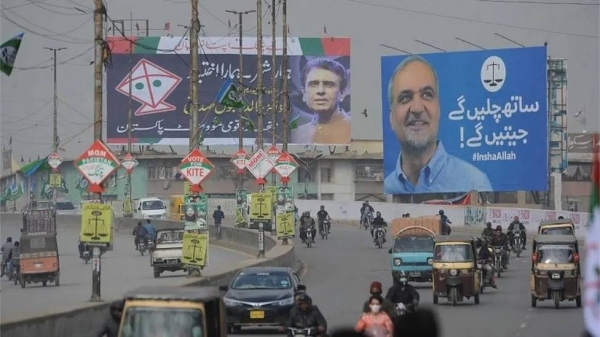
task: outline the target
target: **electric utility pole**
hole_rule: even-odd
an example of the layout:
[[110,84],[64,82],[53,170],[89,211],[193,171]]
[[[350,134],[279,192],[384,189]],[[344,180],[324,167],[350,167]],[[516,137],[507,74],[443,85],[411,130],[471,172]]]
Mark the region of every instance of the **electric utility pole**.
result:
[[[271,45],[271,90],[271,98],[272,120],[272,125],[271,129],[272,133],[272,144],[276,145],[277,141],[276,137],[277,131],[277,99],[276,66],[277,65],[276,58],[277,53],[276,50],[276,0],[272,0],[271,7],[271,26],[272,30],[271,34],[272,38]],[[271,181],[272,185],[276,185],[276,180],[277,174],[274,170],[271,174]]]
[[95,51],[94,54],[94,140],[102,140],[102,125],[103,120],[102,116],[103,104],[103,60],[104,48],[103,25],[103,18],[105,10],[102,0],[94,0],[95,9],[94,14]]
[[283,79],[282,86],[282,96],[283,94],[282,111],[283,143],[282,150],[287,153],[288,147],[288,129],[289,131],[288,122],[289,107],[288,84],[288,37],[287,10],[287,0],[282,0],[282,10],[283,42],[283,51],[281,71],[281,75]]
[[198,60],[199,54],[198,39],[200,27],[198,8],[198,0],[191,0],[191,10],[190,39],[190,56],[191,60],[190,65],[190,101],[189,105],[190,121],[190,136],[189,145],[190,151],[199,147],[198,141],[199,137],[198,133],[200,130],[198,123],[198,109],[199,91]]
[[257,71],[257,89],[258,93],[257,102],[257,126],[258,130],[257,137],[257,145],[259,149],[263,149],[263,103],[262,101],[263,97],[263,67],[262,63],[263,55],[263,51],[262,14],[262,2],[265,0],[257,0]]
[[[227,13],[230,13],[238,16],[239,40],[239,65],[238,80],[240,89],[243,97],[245,92],[245,87],[243,83],[244,78],[243,75],[243,15],[247,15],[256,12],[256,10],[240,11],[226,10]],[[238,141],[239,149],[243,149],[244,145],[244,135],[245,123],[243,123],[243,116],[244,108],[239,108],[238,137]],[[243,174],[238,174],[238,189],[243,189],[244,176]]]
[[53,131],[52,148],[55,153],[58,151],[58,133],[57,129],[58,121],[58,105],[57,82],[57,52],[68,49],[66,47],[56,48],[44,47],[44,49],[49,50],[53,52],[53,82],[54,90],[53,101],[54,105],[53,118]]

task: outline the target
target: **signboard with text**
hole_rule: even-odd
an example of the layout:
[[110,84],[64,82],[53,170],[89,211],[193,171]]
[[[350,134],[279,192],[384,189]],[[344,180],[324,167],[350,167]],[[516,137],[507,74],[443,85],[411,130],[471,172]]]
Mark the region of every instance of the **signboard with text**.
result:
[[382,109],[384,154],[384,193],[391,194],[444,193],[478,191],[545,191],[548,187],[547,86],[547,47],[523,48],[441,53],[403,56],[385,56],[381,58]]

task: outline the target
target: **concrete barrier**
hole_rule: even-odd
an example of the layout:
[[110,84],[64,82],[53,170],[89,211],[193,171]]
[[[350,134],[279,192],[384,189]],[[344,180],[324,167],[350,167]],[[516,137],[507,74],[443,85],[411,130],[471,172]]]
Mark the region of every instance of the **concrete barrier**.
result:
[[[17,337],[41,336],[48,337],[95,337],[108,315],[108,308],[110,302],[99,304],[90,303],[69,311],[51,314],[21,321],[3,323],[0,328],[0,334],[4,336]],[[184,286],[192,287],[207,286],[215,286],[227,284],[240,269],[253,266],[280,266],[293,267],[297,266],[293,245],[282,245],[268,235],[265,235],[265,258],[250,259],[242,262],[233,268],[224,269],[219,274],[204,278],[192,278]],[[258,232],[249,230],[224,226],[221,231],[222,239],[218,241],[234,249],[248,253],[258,253]],[[58,229],[79,229],[81,216],[69,216],[57,216]],[[20,214],[5,214],[0,214],[0,227],[21,225],[22,219]],[[116,230],[126,232],[131,231],[139,219],[116,219]],[[157,229],[168,228],[181,228],[181,222],[163,221],[152,221]],[[210,237],[214,237],[214,227],[210,226]],[[7,307],[9,304],[3,303]]]

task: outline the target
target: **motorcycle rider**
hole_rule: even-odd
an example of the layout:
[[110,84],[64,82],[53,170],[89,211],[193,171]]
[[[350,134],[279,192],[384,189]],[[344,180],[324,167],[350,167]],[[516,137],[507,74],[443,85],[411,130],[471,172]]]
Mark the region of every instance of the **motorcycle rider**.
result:
[[[320,234],[322,231],[323,233],[323,221],[326,220],[331,220],[331,219],[328,213],[323,205],[321,205],[320,208],[319,212],[317,213],[318,225]],[[328,232],[328,234],[330,234],[330,229]],[[330,225],[329,229],[332,227]]]
[[514,238],[513,231],[515,227],[519,229],[521,231],[522,243],[522,250],[526,250],[526,244],[527,238],[526,233],[526,229],[523,223],[519,221],[519,217],[515,216],[513,220],[514,221],[509,224],[507,231],[508,231],[508,235],[510,239],[510,244],[511,248],[514,247]]
[[19,265],[20,254],[19,241],[15,241],[12,250],[10,251],[7,263],[7,273],[9,273],[9,275],[14,275],[14,267]]
[[316,236],[315,219],[310,216],[310,212],[309,211],[305,211],[300,219],[300,239],[301,237],[303,243],[305,243],[307,238],[306,231],[310,230],[312,234],[312,239],[313,243]]
[[148,238],[151,240],[155,241],[156,239],[156,229],[151,222],[151,219],[146,219],[146,224],[143,225],[143,226],[146,230],[148,234]]
[[103,325],[101,329],[96,335],[98,337],[118,337],[119,327],[120,323],[124,305],[122,300],[118,300],[113,302],[110,306],[110,317],[107,318]]
[[[382,311],[386,312],[390,318],[394,318],[396,315],[394,304],[389,299],[384,299],[382,305]],[[370,294],[371,296],[375,295],[382,296],[382,284],[377,281],[373,281],[370,286]],[[371,311],[369,305],[369,300],[366,300],[363,307],[363,312],[366,313]]]
[[7,237],[6,241],[7,242],[0,247],[0,251],[3,253],[1,267],[1,273],[0,277],[4,276],[5,275],[7,262],[9,261],[9,256],[14,246],[13,242],[12,241],[12,237]]
[[360,224],[362,225],[366,219],[367,218],[365,218],[368,212],[374,212],[374,208],[373,207],[369,205],[369,201],[365,201],[362,205],[362,206],[360,210]]
[[136,249],[137,250],[139,250],[139,242],[143,240],[143,241],[147,248],[148,231],[143,226],[141,221],[139,221],[137,225],[133,230],[133,234],[135,237],[134,241]]
[[495,232],[491,239],[490,246],[497,247],[502,247],[504,248],[502,256],[502,264],[505,269],[508,262],[508,255],[509,241],[507,235],[502,232],[502,226],[498,225]]
[[481,236],[484,237],[490,238],[492,237],[494,233],[494,229],[492,228],[492,224],[491,222],[487,222],[486,224],[486,228],[483,231]]
[[413,305],[413,311],[417,307],[420,300],[420,296],[418,292],[409,283],[408,285],[408,280],[402,271],[399,279],[388,291],[385,298],[395,304],[402,303],[406,306]]
[[439,212],[438,213],[441,219],[442,223],[442,235],[450,235],[452,230],[449,224],[453,224],[445,214],[443,210],[439,210]]
[[371,235],[375,242],[374,233],[375,229],[380,227],[382,228],[384,232],[383,240],[384,244],[387,241],[385,237],[387,234],[387,224],[381,216],[381,212],[377,210],[376,215],[376,216],[373,220],[371,231]]
[[486,281],[492,288],[497,289],[497,286],[494,279],[493,274],[493,269],[491,263],[493,260],[493,256],[489,250],[485,242],[478,237],[476,244],[476,248],[478,256],[476,260],[481,261],[484,273],[484,277]]
[[317,336],[326,336],[327,327],[327,323],[322,313],[312,304],[312,300],[307,294],[301,294],[298,299],[298,305],[292,308],[288,318],[284,325],[278,329],[283,332],[288,328],[317,328],[319,335]]

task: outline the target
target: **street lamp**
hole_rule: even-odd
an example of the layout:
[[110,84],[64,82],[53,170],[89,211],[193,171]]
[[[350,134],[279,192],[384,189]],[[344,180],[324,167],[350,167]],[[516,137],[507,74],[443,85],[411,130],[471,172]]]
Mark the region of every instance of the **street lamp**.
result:
[[323,157],[323,153],[318,153],[315,157],[309,160],[304,160],[296,154],[291,154],[297,162],[301,163],[302,164],[305,171],[304,184],[304,190],[305,200],[308,200],[308,186],[307,177],[311,176],[309,175],[311,165],[318,161],[319,159]]

